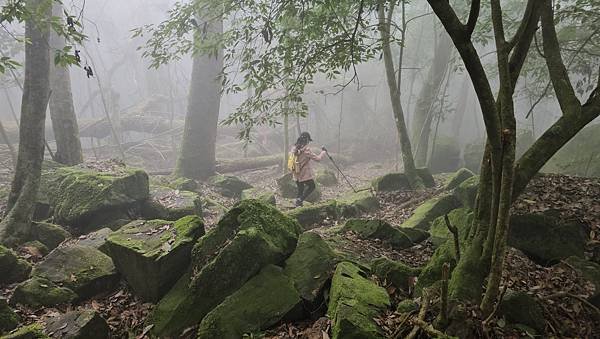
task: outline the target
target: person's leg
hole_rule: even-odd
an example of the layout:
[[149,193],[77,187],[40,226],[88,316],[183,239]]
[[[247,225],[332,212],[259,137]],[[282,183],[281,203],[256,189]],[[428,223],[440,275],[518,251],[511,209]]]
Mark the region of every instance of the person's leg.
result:
[[316,187],[315,182],[314,180],[309,180],[303,183],[308,187],[304,190],[301,200],[303,201],[314,191]]
[[296,206],[301,206],[302,204],[303,199],[302,199],[304,192],[305,185],[304,182],[296,181],[297,187],[297,193]]

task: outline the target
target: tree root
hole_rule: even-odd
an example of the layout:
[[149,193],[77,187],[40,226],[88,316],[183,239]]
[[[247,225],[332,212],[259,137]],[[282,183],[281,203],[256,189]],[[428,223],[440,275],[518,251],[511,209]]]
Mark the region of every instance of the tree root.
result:
[[449,214],[445,214],[444,217],[445,222],[448,229],[452,234],[453,235],[455,250],[456,262],[460,261],[460,250],[459,235],[458,230],[456,226],[451,225],[448,215]]
[[429,307],[430,299],[430,291],[424,288],[423,292],[421,306],[416,320],[412,321],[413,324],[415,324],[413,328],[410,333],[406,336],[406,339],[415,339],[418,333],[421,328],[421,326],[419,326],[417,322],[421,321],[424,322],[425,317]]

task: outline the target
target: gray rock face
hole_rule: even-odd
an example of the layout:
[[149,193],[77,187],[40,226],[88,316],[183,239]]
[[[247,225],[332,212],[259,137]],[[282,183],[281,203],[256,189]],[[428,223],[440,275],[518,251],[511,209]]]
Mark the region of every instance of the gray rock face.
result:
[[109,334],[110,330],[105,320],[94,310],[80,310],[78,311],[72,311],[51,319],[47,322],[46,331],[56,338],[75,339],[104,339],[109,338]]

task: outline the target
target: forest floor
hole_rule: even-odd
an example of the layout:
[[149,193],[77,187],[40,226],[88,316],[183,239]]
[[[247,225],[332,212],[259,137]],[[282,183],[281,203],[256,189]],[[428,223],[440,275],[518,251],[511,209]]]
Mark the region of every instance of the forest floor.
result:
[[[518,250],[510,249],[505,264],[505,274],[502,286],[532,294],[542,306],[547,323],[545,332],[551,337],[571,337],[585,338],[600,337],[600,323],[594,310],[579,299],[589,297],[594,287],[585,283],[576,271],[565,262],[549,267],[538,266]],[[592,245],[600,243],[600,180],[558,175],[541,175],[534,179],[512,209],[514,213],[540,212],[550,209],[556,210],[563,219],[574,219],[585,222],[589,227],[590,240],[587,257],[599,256],[591,251]],[[105,317],[115,337],[132,337],[143,338],[149,329],[144,327],[145,318],[152,308],[152,304],[140,302],[123,282],[117,291],[77,305],[67,306],[72,309],[91,307],[97,310]],[[428,241],[402,251],[395,251],[379,241],[357,239],[352,233],[347,233],[348,246],[353,246],[352,251],[367,259],[385,256],[414,267],[422,266],[430,259],[434,249],[432,244]],[[436,188],[418,192],[407,191],[381,194],[377,196],[382,207],[378,212],[362,217],[382,219],[393,225],[399,225],[408,218],[420,203],[436,194]],[[311,339],[328,338],[327,332],[330,325],[322,313],[309,321],[281,324],[266,332],[267,338],[307,338]],[[364,163],[346,167],[345,172],[355,187],[366,187],[372,178],[394,171],[394,167]],[[281,169],[273,167],[265,169],[235,173],[240,178],[265,191],[277,192],[276,180],[281,174]],[[493,321],[484,328],[481,317],[475,312],[471,315],[481,327],[481,336],[498,337],[512,337],[517,333],[505,332],[503,321]],[[390,338],[403,320],[400,314],[391,311],[377,320]],[[21,316],[30,322],[68,310],[44,308],[38,310],[20,309]],[[323,187],[323,199],[335,198],[352,190],[340,177],[340,184],[332,188]],[[232,206],[236,201],[222,197],[205,185],[200,185],[199,191],[227,207]],[[326,220],[312,231],[325,235],[325,230],[344,221]],[[218,221],[219,215],[210,213],[204,216],[208,229]],[[292,201],[277,196],[278,206],[282,209],[292,209]],[[0,190],[8,188],[8,175],[0,175]],[[0,290],[0,297],[11,294],[10,289]],[[188,329],[187,337],[195,337],[195,329]],[[446,176],[436,176],[438,183],[443,183]],[[388,288],[388,292],[393,295],[400,292]]]

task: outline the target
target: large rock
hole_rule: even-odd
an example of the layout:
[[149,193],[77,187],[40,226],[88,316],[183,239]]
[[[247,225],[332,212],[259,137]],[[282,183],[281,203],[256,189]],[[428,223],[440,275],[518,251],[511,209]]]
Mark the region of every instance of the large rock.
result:
[[409,219],[404,222],[401,226],[403,228],[415,228],[427,231],[430,227],[431,222],[440,216],[442,216],[459,207],[460,207],[460,203],[452,194],[445,194],[426,201],[415,210]]
[[313,225],[318,223],[326,219],[336,220],[339,214],[338,211],[337,202],[334,200],[330,200],[318,204],[310,205],[294,209],[287,213],[289,217],[299,221],[297,222],[305,228],[309,228]]
[[20,328],[6,335],[1,337],[1,339],[50,339],[50,337],[44,333],[44,329],[43,325],[38,323],[33,323],[35,324],[28,325]]
[[537,263],[545,266],[554,264],[571,256],[576,256],[583,257],[585,244],[587,240],[584,226],[577,222],[564,222],[558,219],[547,215],[539,214],[529,214],[525,215],[513,215],[511,218],[508,239],[509,246],[515,247],[523,252],[530,258]]
[[390,305],[389,296],[384,288],[378,286],[373,282],[367,278],[367,273],[362,270],[358,267],[348,262],[343,262],[338,265],[332,281],[328,311],[328,315],[332,322],[332,338],[384,338],[383,333],[374,320],[379,314],[387,309]]
[[71,226],[76,233],[87,233],[118,219],[127,219],[131,209],[139,209],[139,205],[149,197],[148,176],[144,171],[122,167],[113,167],[105,173],[81,167],[58,167],[43,171],[38,201],[43,204],[45,200],[53,212],[55,221],[60,224]]
[[37,277],[33,277],[28,280],[18,285],[15,290],[10,300],[11,304],[19,304],[33,308],[46,307],[52,307],[58,305],[71,303],[77,299],[78,295],[70,289],[59,286],[48,279]]
[[299,224],[273,207],[254,200],[243,200],[232,208],[215,227],[199,240],[194,247],[190,272],[182,277],[170,291],[160,301],[149,318],[149,322],[154,325],[152,332],[158,336],[177,335],[180,331],[199,322],[215,307],[240,288],[266,265],[281,263],[294,251],[301,229]]
[[301,299],[291,279],[285,275],[280,267],[273,265],[268,265],[261,270],[259,274],[252,278],[237,291],[228,297],[205,317],[200,324],[197,339],[210,339],[217,338],[230,339],[242,338],[245,334],[268,328],[275,324],[301,304]]
[[[392,191],[411,190],[411,187],[407,177],[404,173],[390,173],[379,177],[372,180],[371,185],[374,190],[378,192],[387,191]],[[430,172],[427,168],[421,168],[417,170],[417,174],[421,179],[423,183],[426,187],[431,187],[435,186],[435,182],[433,177]]]
[[418,278],[415,288],[416,293],[420,294],[423,289],[432,285],[442,279],[442,275],[443,265],[447,263],[449,264],[451,270],[453,270],[457,263],[455,252],[454,243],[451,241],[447,241],[436,249],[432,257],[422,270]]
[[[297,198],[297,185],[293,178],[291,172],[281,177],[276,180],[277,185],[280,193],[283,197],[289,199],[293,199]],[[321,198],[322,194],[318,184],[316,185],[315,190],[307,197],[306,201],[313,203],[318,202]]]
[[566,259],[565,261],[577,270],[583,277],[586,280],[593,284],[595,288],[594,293],[590,296],[589,301],[597,307],[600,307],[600,264],[595,263],[576,256],[573,256]]
[[109,235],[114,232],[114,231],[109,228],[103,228],[98,230],[77,238],[76,243],[82,246],[87,246],[95,248],[108,255],[109,255],[109,249],[107,244],[107,240]]
[[[465,239],[470,229],[473,219],[473,212],[467,208],[458,208],[448,213],[448,218],[451,225],[457,228],[459,237],[459,240]],[[440,216],[431,223],[431,227],[429,231],[433,243],[437,246],[454,237],[448,228],[446,224],[444,216]]]
[[417,174],[421,179],[425,187],[430,188],[435,187],[435,180],[429,168],[417,168],[416,170]]
[[110,234],[107,239],[108,250],[118,270],[125,278],[136,294],[140,296],[145,300],[155,302],[167,292],[181,276],[189,265],[193,245],[198,238],[204,234],[204,226],[199,216],[186,216],[174,222],[161,220],[141,221],[135,221]]
[[479,176],[473,176],[460,183],[453,191],[453,195],[459,200],[463,207],[474,209],[479,185]]
[[71,311],[57,317],[54,317],[48,320],[46,327],[46,331],[52,334],[53,337],[69,339],[108,339],[110,330],[106,322],[96,311],[87,309],[89,310],[81,310]]
[[305,232],[300,237],[296,249],[286,261],[284,273],[289,276],[300,295],[309,305],[313,305],[322,298],[322,293],[327,283],[332,276],[338,259],[333,251],[329,246],[318,234],[311,232]]
[[251,189],[247,189],[243,191],[241,196],[241,200],[255,199],[267,204],[269,204],[275,207],[277,203],[275,195],[273,192],[267,192],[254,188]]
[[176,190],[167,187],[155,186],[150,186],[150,198],[142,205],[142,214],[145,219],[158,219],[174,221],[189,215],[194,215],[202,217],[202,202],[200,196],[195,192]]
[[498,308],[498,316],[504,316],[507,322],[514,324],[522,324],[530,327],[543,335],[545,327],[545,321],[543,311],[537,301],[531,296],[523,292],[510,290],[505,295]]
[[223,196],[233,198],[239,198],[244,190],[252,188],[252,185],[249,184],[234,176],[224,175],[218,175],[210,178],[210,182]]
[[371,266],[371,271],[383,281],[391,282],[396,287],[402,289],[406,292],[408,292],[410,287],[410,280],[418,277],[421,272],[419,269],[412,268],[400,262],[391,260],[385,257],[381,257],[372,261]]
[[18,326],[19,320],[18,316],[9,306],[5,299],[0,298],[0,335],[6,332],[10,331],[14,329]]
[[41,262],[35,267],[32,273],[33,276],[47,279],[57,285],[68,288],[76,293],[80,299],[85,299],[104,292],[110,291],[115,288],[118,282],[118,276],[115,267],[111,258],[97,249],[90,247],[71,244],[73,245],[62,246],[55,249]]
[[0,275],[0,285],[9,284],[26,280],[28,278],[31,271],[31,265],[26,261],[20,258],[11,250],[1,245],[0,246],[0,272],[2,272]]
[[447,183],[444,187],[445,190],[452,190],[466,180],[474,176],[475,175],[473,172],[466,168],[461,168],[456,172],[448,179]]
[[37,240],[44,244],[47,248],[51,250],[57,247],[61,243],[65,240],[70,238],[71,234],[61,226],[49,223],[43,222],[34,222],[32,225],[32,240]]
[[337,205],[340,215],[344,217],[356,217],[364,213],[368,213],[373,212],[379,209],[380,205],[378,200],[370,191],[363,191],[355,193],[350,193],[343,196],[337,199]]
[[321,171],[317,171],[315,181],[320,184],[324,186],[336,186],[338,183],[338,178],[336,177],[336,173],[333,172],[329,170],[319,170]]
[[399,250],[409,248],[423,241],[430,236],[427,232],[414,228],[407,228],[399,229],[392,226],[387,222],[380,220],[354,219],[350,219],[345,224],[341,231],[345,232],[350,231],[355,232],[361,239],[378,239],[387,243],[393,248]]

